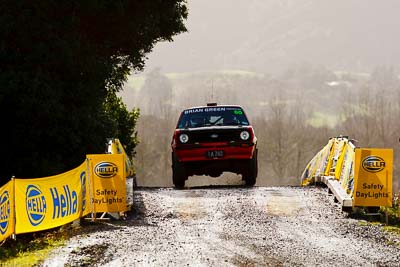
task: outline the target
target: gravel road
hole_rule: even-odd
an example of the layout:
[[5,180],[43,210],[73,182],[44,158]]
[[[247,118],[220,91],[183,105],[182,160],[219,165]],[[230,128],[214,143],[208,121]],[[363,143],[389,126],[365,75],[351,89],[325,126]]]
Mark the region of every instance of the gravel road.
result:
[[135,191],[134,202],[136,212],[123,221],[113,221],[106,223],[85,225],[81,234],[74,236],[67,245],[55,251],[42,265],[47,266],[400,266],[400,239],[383,230],[382,226],[348,218],[327,194],[327,189],[315,187],[298,188],[294,187],[256,187],[252,188],[234,187],[204,187],[182,190],[166,189],[142,189]]

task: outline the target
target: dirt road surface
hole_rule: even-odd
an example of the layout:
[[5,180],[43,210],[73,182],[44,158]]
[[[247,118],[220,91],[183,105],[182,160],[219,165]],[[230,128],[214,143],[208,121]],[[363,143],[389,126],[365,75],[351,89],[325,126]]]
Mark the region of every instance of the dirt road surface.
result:
[[66,246],[56,250],[42,265],[47,266],[400,266],[400,239],[383,230],[383,226],[348,218],[327,194],[327,189],[312,187],[303,188],[289,187],[256,187],[252,188],[236,187],[205,187],[182,190],[166,189],[141,189],[135,192],[134,201],[136,212],[123,221],[113,221],[106,223],[83,226],[83,233],[73,237]]

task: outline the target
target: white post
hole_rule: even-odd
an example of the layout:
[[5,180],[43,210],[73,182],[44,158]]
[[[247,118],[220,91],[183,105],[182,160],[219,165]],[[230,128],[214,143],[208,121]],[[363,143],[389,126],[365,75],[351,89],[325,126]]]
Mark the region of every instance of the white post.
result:
[[96,220],[95,219],[94,209],[93,198],[93,185],[91,179],[91,166],[90,161],[87,157],[86,159],[87,163],[87,171],[88,177],[89,191],[90,199],[91,217],[92,221]]
[[16,196],[15,183],[15,176],[12,176],[11,181],[12,181],[13,193],[13,222],[14,226],[13,233],[11,236],[12,239],[15,240],[16,240],[16,206],[15,199],[16,201],[15,194]]

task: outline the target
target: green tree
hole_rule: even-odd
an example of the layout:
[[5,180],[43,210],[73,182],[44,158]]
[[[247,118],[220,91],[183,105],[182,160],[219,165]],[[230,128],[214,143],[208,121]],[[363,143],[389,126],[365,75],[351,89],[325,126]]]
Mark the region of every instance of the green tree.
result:
[[135,153],[136,145],[139,143],[137,133],[135,130],[140,113],[139,109],[135,108],[130,112],[128,111],[126,106],[123,102],[121,97],[117,97],[113,92],[107,98],[104,104],[104,106],[106,113],[109,117],[108,121],[112,122],[112,125],[108,128],[114,130],[109,132],[111,138],[115,136],[120,137],[121,144],[125,145],[125,149],[129,157]]
[[132,148],[134,142],[129,135],[134,133],[124,128],[132,126],[132,120],[138,113],[128,113],[115,96],[132,70],[139,71],[144,67],[145,55],[151,51],[155,43],[161,41],[172,41],[173,36],[185,31],[184,21],[188,15],[185,0],[116,0],[50,1],[2,0],[0,4],[0,114],[3,125],[0,135],[3,145],[0,168],[0,184],[7,181],[12,174],[18,177],[37,177],[55,174],[69,169],[81,163],[87,153],[103,153],[105,138],[115,135]]

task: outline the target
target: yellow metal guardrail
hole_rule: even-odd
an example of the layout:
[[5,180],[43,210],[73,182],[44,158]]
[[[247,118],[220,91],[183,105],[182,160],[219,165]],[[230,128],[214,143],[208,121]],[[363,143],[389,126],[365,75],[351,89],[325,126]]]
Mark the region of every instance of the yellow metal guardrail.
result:
[[393,149],[358,148],[346,137],[341,136],[339,137],[331,138],[326,146],[317,153],[307,165],[301,176],[301,185],[305,186],[315,182],[321,182],[327,185],[330,191],[335,195],[335,199],[342,204],[343,210],[355,206],[365,206],[376,207],[383,206],[390,207],[392,204],[392,181],[393,159]]
[[126,170],[125,169],[127,178],[128,177],[132,177],[136,176],[135,168],[133,163],[127,154],[124,148],[119,139],[114,138],[110,138],[109,140],[108,138],[106,153],[111,154],[122,154],[124,157],[125,164]]

